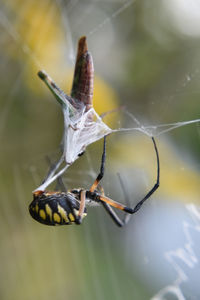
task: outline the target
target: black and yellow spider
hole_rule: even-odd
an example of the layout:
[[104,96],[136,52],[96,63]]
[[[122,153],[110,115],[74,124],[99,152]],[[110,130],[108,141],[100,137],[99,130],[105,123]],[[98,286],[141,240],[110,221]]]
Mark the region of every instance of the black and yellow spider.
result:
[[[56,192],[42,191],[38,190],[33,193],[34,198],[29,207],[29,211],[32,217],[37,221],[43,224],[48,225],[58,225],[81,224],[83,218],[87,215],[86,208],[86,202],[91,202],[93,201],[102,204],[113,220],[117,225],[121,227],[125,225],[128,221],[131,215],[137,212],[141,207],[144,202],[156,191],[159,186],[160,168],[159,160],[159,156],[155,140],[152,136],[153,143],[156,154],[157,166],[157,177],[156,182],[152,189],[145,195],[143,199],[138,202],[134,208],[131,208],[117,202],[105,196],[104,197],[103,189],[99,189],[99,184],[104,175],[104,171],[106,154],[106,137],[104,137],[103,152],[101,161],[100,172],[89,190],[81,189],[73,189],[67,192]],[[119,217],[114,211],[112,207],[118,209],[127,213],[122,221]]]

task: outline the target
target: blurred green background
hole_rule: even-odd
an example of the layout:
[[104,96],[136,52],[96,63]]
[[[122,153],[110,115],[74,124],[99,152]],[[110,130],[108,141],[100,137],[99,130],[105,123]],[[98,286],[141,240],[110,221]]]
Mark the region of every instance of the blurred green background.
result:
[[[156,125],[198,119],[200,115],[200,53],[200,5],[194,0],[190,6],[185,0],[117,1],[11,0],[2,0],[0,6],[0,73],[1,77],[0,100],[1,105],[0,120],[1,153],[0,160],[0,254],[1,260],[0,283],[0,299],[49,299],[169,299],[199,299],[200,291],[191,278],[198,275],[195,249],[191,252],[187,248],[188,260],[183,259],[184,255],[177,256],[187,280],[177,270],[175,264],[166,259],[166,253],[180,248],[184,251],[185,244],[199,246],[198,228],[199,214],[191,213],[191,204],[198,208],[200,197],[200,130],[198,124],[189,125],[161,135],[157,139],[161,163],[161,186],[145,206],[134,216],[126,227],[118,229],[101,207],[89,208],[87,217],[81,226],[46,227],[32,220],[28,212],[28,206],[32,199],[32,191],[41,183],[48,169],[46,155],[55,158],[62,135],[63,120],[61,111],[53,97],[36,75],[39,69],[45,69],[61,88],[70,92],[77,41],[82,34],[87,36],[89,50],[93,56],[95,72],[94,106],[98,114],[123,105],[144,125]],[[133,206],[154,184],[156,173],[155,155],[151,141],[147,136],[134,132],[113,134],[108,138],[106,172],[103,184],[107,195],[120,202],[124,202],[124,196],[119,184],[117,173],[121,174]],[[102,149],[102,140],[88,147],[86,154],[69,168],[63,179],[67,187],[90,187],[99,169]],[[105,121],[113,128],[137,126],[133,120],[122,112],[110,115]],[[169,285],[175,286],[181,295],[171,293],[165,298],[160,295],[154,298],[158,291]],[[190,239],[184,229],[185,221],[197,232]],[[191,274],[183,268],[191,260]]]

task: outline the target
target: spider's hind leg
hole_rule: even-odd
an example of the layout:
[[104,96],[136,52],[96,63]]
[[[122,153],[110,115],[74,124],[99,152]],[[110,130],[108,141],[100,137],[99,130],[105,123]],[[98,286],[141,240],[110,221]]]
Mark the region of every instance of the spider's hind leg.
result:
[[122,227],[128,223],[130,219],[131,215],[129,214],[125,214],[124,218],[122,219],[117,215],[113,209],[109,204],[105,202],[101,202],[103,206],[108,213],[111,217],[114,222],[120,227]]
[[[103,201],[101,201],[101,202],[103,206],[107,212],[111,217],[116,224],[120,227],[121,227],[127,224],[129,221],[131,217],[131,214],[125,212],[124,217],[121,219],[109,204]],[[123,182],[121,177],[119,173],[117,174],[119,179],[119,180],[123,193],[125,197],[125,200],[127,207],[130,206],[130,200],[129,198]],[[104,196],[103,193],[102,195]]]

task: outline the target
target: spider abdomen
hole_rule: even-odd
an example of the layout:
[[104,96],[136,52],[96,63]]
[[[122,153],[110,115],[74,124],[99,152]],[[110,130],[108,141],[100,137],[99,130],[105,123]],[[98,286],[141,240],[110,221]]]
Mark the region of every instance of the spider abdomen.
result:
[[[69,193],[57,192],[48,192],[38,191],[34,193],[34,198],[29,207],[29,211],[32,217],[37,221],[43,224],[52,226],[59,225],[68,225],[76,223],[76,224],[80,224],[78,217],[79,205],[80,207],[79,201]],[[86,216],[86,208],[83,215]]]

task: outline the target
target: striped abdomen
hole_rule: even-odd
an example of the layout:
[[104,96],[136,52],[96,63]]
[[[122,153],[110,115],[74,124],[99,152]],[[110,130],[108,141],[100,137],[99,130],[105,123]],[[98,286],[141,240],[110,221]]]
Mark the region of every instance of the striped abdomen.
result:
[[[75,197],[69,193],[57,192],[46,192],[38,191],[34,193],[34,199],[29,206],[29,211],[32,217],[37,221],[43,224],[48,225],[69,225],[74,223],[79,224],[77,216],[78,216],[79,205],[79,201]],[[86,216],[86,208],[83,215]]]

